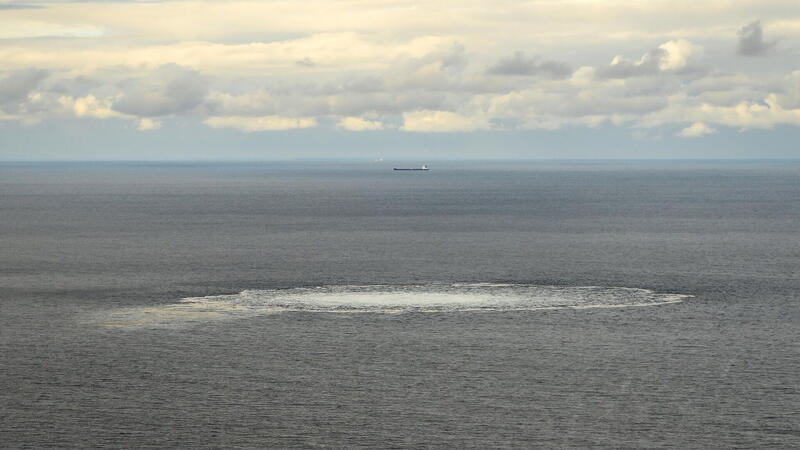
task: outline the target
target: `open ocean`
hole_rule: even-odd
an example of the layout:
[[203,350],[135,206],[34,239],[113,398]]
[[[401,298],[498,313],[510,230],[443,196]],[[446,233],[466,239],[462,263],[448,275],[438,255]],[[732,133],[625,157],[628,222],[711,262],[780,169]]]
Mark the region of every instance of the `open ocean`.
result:
[[800,448],[800,161],[693,162],[430,162],[431,172],[392,172],[390,162],[164,163],[0,163],[0,446],[10,448],[69,447],[130,447],[529,448]]

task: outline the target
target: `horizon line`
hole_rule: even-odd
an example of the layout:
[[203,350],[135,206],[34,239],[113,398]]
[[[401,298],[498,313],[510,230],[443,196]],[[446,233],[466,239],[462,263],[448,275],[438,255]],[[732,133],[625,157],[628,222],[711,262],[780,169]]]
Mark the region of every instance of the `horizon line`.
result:
[[19,159],[0,159],[0,164],[19,163],[236,163],[281,162],[375,162],[406,162],[410,161],[423,162],[499,162],[510,161],[543,162],[618,162],[626,161],[635,162],[744,162],[757,162],[800,161],[800,157],[770,157],[754,158],[732,157],[723,158],[719,157],[695,158],[542,158],[387,158],[355,158],[343,157],[339,158],[270,158],[248,159],[206,159],[202,158],[194,159],[33,159],[29,160]]

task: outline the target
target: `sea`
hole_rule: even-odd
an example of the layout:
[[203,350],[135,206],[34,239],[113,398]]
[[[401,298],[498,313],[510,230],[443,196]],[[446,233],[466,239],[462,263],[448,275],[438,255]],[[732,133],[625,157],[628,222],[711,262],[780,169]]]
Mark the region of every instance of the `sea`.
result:
[[[800,448],[800,161],[281,161],[277,162],[9,162],[0,164],[0,448]],[[392,171],[393,166],[429,164],[430,171]]]

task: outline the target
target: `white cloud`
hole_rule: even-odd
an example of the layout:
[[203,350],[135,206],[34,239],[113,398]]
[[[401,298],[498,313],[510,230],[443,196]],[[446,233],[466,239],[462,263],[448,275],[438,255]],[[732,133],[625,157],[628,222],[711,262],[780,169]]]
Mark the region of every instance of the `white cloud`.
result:
[[457,113],[446,111],[436,111],[424,110],[404,113],[402,130],[414,132],[460,132],[480,130],[489,128],[488,122],[484,119],[477,117],[468,117]]
[[728,33],[741,25],[741,17],[751,17],[754,10],[766,21],[791,19],[797,12],[797,0],[738,0],[734,2],[718,0],[652,0],[638,3],[632,9],[630,0],[517,1],[513,0],[442,0],[434,2],[421,2],[412,0],[370,1],[335,0],[276,0],[261,2],[244,0],[218,1],[188,0],[179,2],[45,2],[48,8],[4,11],[4,15],[15,19],[76,26],[85,25],[104,27],[119,37],[135,36],[147,40],[210,41],[239,40],[267,34],[273,42],[276,36],[351,31],[360,33],[420,35],[471,35],[476,42],[491,35],[493,41],[534,36],[537,41],[568,39],[571,44],[590,37],[596,40],[619,40],[621,36],[639,40],[642,36],[721,33],[720,23]]
[[380,130],[384,128],[383,122],[367,120],[359,117],[343,117],[338,123],[337,127],[351,131]]
[[776,95],[770,94],[761,102],[742,102],[732,107],[714,106],[703,103],[699,112],[709,120],[722,125],[737,127],[744,130],[751,129],[771,129],[779,125],[787,125],[800,126],[800,109],[786,109],[779,104]]
[[697,122],[681,130],[678,134],[678,136],[691,138],[695,137],[699,137],[714,133],[716,132],[716,130],[701,122]]
[[677,40],[671,40],[660,45],[659,48],[666,52],[659,61],[659,68],[662,70],[677,70],[686,67],[691,57],[702,53],[702,47],[683,39]]
[[[262,2],[186,0],[179,2],[46,2],[42,8],[3,9],[0,36],[13,37],[0,44],[0,113],[4,119],[34,122],[63,117],[122,118],[151,129],[167,117],[181,117],[213,127],[253,131],[291,129],[322,125],[351,130],[386,129],[402,122],[402,130],[420,132],[559,128],[567,126],[596,127],[603,124],[646,130],[652,135],[699,122],[707,127],[765,128],[798,124],[800,84],[792,58],[765,58],[749,66],[731,50],[738,32],[740,54],[761,54],[774,47],[770,36],[781,36],[785,55],[797,53],[800,23],[796,0],[744,0],[738,1],[654,0],[631,6],[627,0],[516,1],[512,0],[443,0],[439,2],[323,0]],[[756,12],[769,27],[766,39],[759,21],[740,28]],[[78,39],[47,38],[55,36],[82,36]]]
[[114,117],[121,117],[125,116],[111,109],[110,101],[99,100],[95,96],[90,94],[84,97],[75,98],[64,96],[59,99],[60,103],[69,109],[71,109],[75,116],[80,117],[90,117],[104,119]]
[[204,123],[212,128],[231,128],[246,132],[273,131],[315,127],[317,124],[316,119],[311,117],[296,118],[292,118],[277,116],[251,117],[232,116],[225,117],[210,117],[204,120]]
[[310,68],[297,65],[298,58],[312,60],[317,67],[313,74],[320,75],[323,71],[384,69],[401,59],[419,58],[434,52],[443,52],[455,42],[454,38],[424,37],[400,39],[387,42],[354,32],[312,34],[297,38],[277,40],[271,39],[266,42],[224,43],[202,40],[180,41],[169,41],[159,44],[147,42],[129,46],[101,45],[96,41],[85,47],[78,46],[58,47],[16,43],[0,46],[0,68],[19,68],[31,66],[57,70],[71,69],[86,74],[111,66],[123,66],[150,69],[172,64],[225,76],[240,76],[244,75],[261,76],[266,72],[291,76],[300,72],[307,72]]
[[7,20],[0,20],[0,39],[16,39],[53,37],[94,38],[103,36],[105,34],[103,27],[88,25],[75,24],[69,25],[36,21]]
[[156,130],[161,128],[161,122],[153,120],[149,118],[143,118],[138,121],[137,129],[141,131],[147,131]]
[[637,62],[618,55],[613,58],[609,66],[602,68],[599,73],[602,77],[619,79],[632,77],[656,75],[666,71],[675,71],[686,68],[691,57],[702,53],[702,47],[682,39],[677,40],[670,40],[647,52]]

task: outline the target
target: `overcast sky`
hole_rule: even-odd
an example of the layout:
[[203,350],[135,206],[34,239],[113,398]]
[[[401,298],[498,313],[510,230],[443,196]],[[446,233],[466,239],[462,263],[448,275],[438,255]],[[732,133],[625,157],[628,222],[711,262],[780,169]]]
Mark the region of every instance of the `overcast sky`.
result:
[[315,157],[426,158],[800,158],[800,3],[796,0],[467,0],[407,1],[403,0],[125,1],[42,1],[0,0],[0,159],[278,159]]

